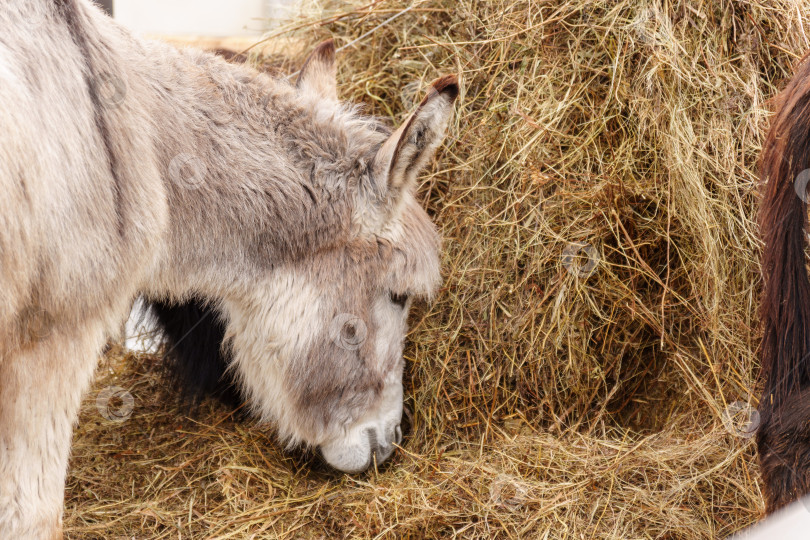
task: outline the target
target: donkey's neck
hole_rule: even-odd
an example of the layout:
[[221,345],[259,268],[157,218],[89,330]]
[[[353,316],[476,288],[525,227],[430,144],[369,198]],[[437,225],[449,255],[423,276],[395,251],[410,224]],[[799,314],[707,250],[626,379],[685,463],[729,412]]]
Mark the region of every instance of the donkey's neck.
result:
[[154,105],[155,160],[163,176],[170,215],[161,274],[173,282],[165,287],[174,292],[197,287],[210,290],[212,280],[222,283],[224,274],[234,279],[249,281],[267,273],[269,269],[345,242],[349,235],[359,164],[345,125],[339,122],[341,113],[336,104],[305,103],[292,87],[246,67],[233,65],[209,54],[196,51],[173,52],[161,45],[152,45],[164,49],[160,69],[143,74],[154,89]]

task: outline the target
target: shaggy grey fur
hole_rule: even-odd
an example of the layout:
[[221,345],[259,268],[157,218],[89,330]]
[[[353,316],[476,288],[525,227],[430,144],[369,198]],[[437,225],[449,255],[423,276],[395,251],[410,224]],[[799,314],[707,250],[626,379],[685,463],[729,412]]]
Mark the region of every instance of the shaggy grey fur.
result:
[[[441,141],[458,89],[452,77],[438,81],[413,116],[393,135],[336,98],[333,47],[329,42],[314,52],[295,87],[199,50],[178,51],[166,45],[133,37],[85,0],[7,0],[0,5],[0,423],[0,538],[59,538],[63,488],[71,435],[83,392],[89,387],[101,347],[119,328],[137,294],[166,301],[200,297],[217,306],[226,320],[235,373],[257,417],[276,423],[280,437],[291,444],[352,448],[354,432],[383,418],[399,420],[389,398],[401,394],[402,347],[407,311],[389,300],[389,294],[431,296],[439,281],[438,234],[412,195],[416,177]],[[346,313],[361,322],[363,336],[357,346],[342,344],[331,329]],[[391,426],[383,424],[371,439],[393,439]]]

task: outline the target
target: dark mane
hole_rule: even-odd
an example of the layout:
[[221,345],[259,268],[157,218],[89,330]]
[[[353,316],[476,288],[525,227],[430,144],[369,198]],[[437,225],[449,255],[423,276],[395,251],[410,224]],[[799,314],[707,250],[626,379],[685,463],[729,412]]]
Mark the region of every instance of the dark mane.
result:
[[761,158],[761,176],[764,188],[760,214],[760,224],[763,241],[762,268],[764,283],[761,308],[763,339],[761,347],[763,393],[759,403],[761,419],[757,440],[769,511],[773,511],[810,490],[806,456],[810,453],[810,440],[796,426],[805,425],[810,418],[810,409],[796,406],[810,386],[810,282],[807,272],[805,251],[807,218],[807,180],[810,174],[810,63],[803,61],[794,77],[776,100],[776,112],[764,145]]
[[217,399],[230,407],[236,408],[243,402],[237,386],[227,369],[231,359],[228,349],[223,346],[226,328],[218,311],[207,303],[197,299],[193,299],[180,304],[157,301],[150,301],[149,306],[166,340],[166,351],[165,366],[169,377],[184,404],[191,407],[197,407],[203,399],[211,397]]

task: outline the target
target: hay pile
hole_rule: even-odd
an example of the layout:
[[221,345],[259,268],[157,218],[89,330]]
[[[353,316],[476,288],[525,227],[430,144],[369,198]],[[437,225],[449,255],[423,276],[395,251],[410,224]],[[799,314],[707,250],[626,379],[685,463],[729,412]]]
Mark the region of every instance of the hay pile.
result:
[[[109,354],[94,392],[88,397],[75,440],[65,515],[68,538],[424,537],[502,538],[721,538],[757,520],[763,510],[753,443],[725,413],[756,402],[758,269],[756,162],[768,117],[767,100],[782,86],[810,42],[805,33],[810,6],[797,0],[637,2],[471,0],[377,1],[365,6],[331,5],[283,29],[312,43],[333,35],[344,46],[339,77],[344,98],[366,103],[372,112],[400,122],[424,86],[440,74],[460,72],[464,85],[452,134],[419,194],[444,234],[444,287],[437,301],[413,314],[406,375],[410,430],[403,449],[382,470],[355,477],[331,473],[314,456],[282,454],[269,429],[236,422],[217,405],[208,403],[197,419],[186,418],[166,400],[154,358]],[[112,384],[127,388],[137,399],[132,417],[121,425],[107,421],[95,409],[96,392]]]

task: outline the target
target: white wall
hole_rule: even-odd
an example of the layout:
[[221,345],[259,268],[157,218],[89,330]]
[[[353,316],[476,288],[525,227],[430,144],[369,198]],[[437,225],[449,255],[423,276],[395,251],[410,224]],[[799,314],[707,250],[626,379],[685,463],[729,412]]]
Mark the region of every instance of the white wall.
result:
[[146,34],[212,36],[218,37],[259,35],[273,25],[273,20],[277,23],[290,16],[301,0],[113,0],[114,17],[126,26],[138,32]]

